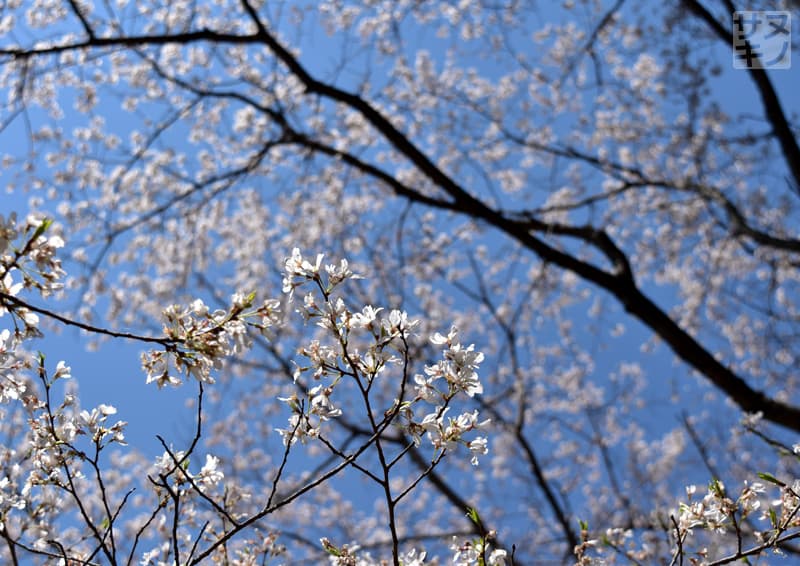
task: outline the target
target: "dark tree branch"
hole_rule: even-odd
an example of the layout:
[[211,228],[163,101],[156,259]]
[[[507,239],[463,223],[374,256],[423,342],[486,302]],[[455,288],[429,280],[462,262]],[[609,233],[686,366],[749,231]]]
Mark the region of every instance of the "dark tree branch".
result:
[[19,308],[23,308],[57,321],[68,326],[72,326],[91,333],[104,335],[117,338],[122,338],[142,342],[158,344],[167,347],[173,347],[181,342],[177,340],[164,337],[154,337],[146,336],[125,332],[120,332],[87,324],[76,320],[71,319],[49,310],[37,307],[8,294],[0,292],[0,305],[8,307],[13,306]]
[[241,34],[217,32],[207,29],[171,34],[138,35],[105,37],[92,37],[78,42],[49,45],[28,49],[21,47],[0,48],[0,56],[5,56],[17,60],[27,60],[38,56],[55,55],[71,51],[85,50],[92,48],[115,47],[135,47],[172,44],[188,44],[202,42],[242,45],[263,43],[259,34]]
[[270,35],[254,14],[265,43],[305,85],[308,91],[343,103],[360,112],[389,142],[450,196],[463,214],[482,220],[504,232],[545,261],[571,271],[611,293],[620,301],[627,311],[646,325],[665,341],[680,358],[707,378],[746,412],[762,412],[765,418],[792,430],[800,431],[800,408],[777,401],[752,388],[739,376],[718,360],[693,337],[684,330],[638,288],[622,260],[625,254],[603,232],[596,230],[590,233],[584,229],[562,227],[561,231],[580,238],[600,249],[614,262],[617,272],[610,273],[551,246],[531,233],[532,226],[527,222],[515,222],[473,197],[436,166],[405,136],[400,132],[383,116],[361,97],[322,83],[311,77],[295,58]]
[[96,36],[89,22],[78,4],[77,0],[68,0],[70,6],[73,12],[79,20],[90,40],[95,40]]
[[609,292],[621,302],[627,312],[636,317],[665,341],[680,358],[704,376],[746,412],[762,412],[766,419],[792,430],[800,431],[800,408],[775,400],[748,385],[746,381],[717,359],[638,288],[629,271],[620,271],[620,258],[625,256],[608,237],[597,231],[593,234],[571,234],[602,250],[614,263],[618,271],[610,273],[551,246],[533,235],[529,224],[511,220],[471,195],[438,167],[385,117],[361,97],[316,80],[269,32],[247,0],[240,0],[257,27],[257,34],[269,48],[305,86],[307,91],[344,104],[360,113],[389,143],[454,200],[461,213],[483,221],[505,233],[543,260],[568,270]]
[[[751,67],[747,72],[755,84],[761,98],[765,114],[773,129],[774,134],[780,146],[787,166],[793,177],[795,187],[800,187],[800,146],[787,119],[777,94],[765,70]],[[696,16],[704,22],[726,45],[730,46],[732,30],[723,26],[698,0],[683,0],[683,4]],[[726,0],[725,4],[732,17],[735,8],[730,1]]]

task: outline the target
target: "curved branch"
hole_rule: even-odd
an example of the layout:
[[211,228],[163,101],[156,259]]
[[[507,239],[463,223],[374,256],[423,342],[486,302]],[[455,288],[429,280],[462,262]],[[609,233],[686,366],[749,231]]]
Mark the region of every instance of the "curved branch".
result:
[[384,116],[363,98],[317,80],[302,66],[298,60],[271,35],[247,0],[240,0],[257,28],[257,35],[305,86],[307,91],[344,104],[358,112],[398,151],[447,194],[452,198],[460,213],[483,221],[504,233],[545,261],[563,268],[604,289],[616,297],[626,310],[653,331],[670,346],[674,353],[706,378],[746,412],[762,412],[765,419],[795,431],[800,431],[800,408],[776,400],[753,388],[742,378],[721,362],[639,289],[626,266],[625,254],[600,230],[582,233],[583,228],[561,228],[566,234],[578,237],[604,253],[614,264],[616,272],[609,272],[554,247],[532,234],[530,223],[512,220],[474,197],[437,166]]
[[86,33],[91,40],[96,39],[96,36],[89,22],[76,1],[77,0],[67,0],[73,12],[79,20]]
[[223,44],[256,44],[262,41],[260,34],[243,34],[223,33],[205,29],[173,34],[134,35],[107,37],[92,37],[78,42],[49,45],[28,49],[21,47],[0,48],[0,56],[5,56],[13,60],[25,60],[44,55],[56,55],[67,52],[103,47],[132,47],[153,45],[180,44],[187,44],[199,42],[213,42]]
[[164,337],[156,337],[146,336],[125,332],[120,332],[92,325],[68,318],[55,312],[32,305],[13,296],[0,292],[0,305],[5,306],[11,305],[37,313],[66,325],[76,327],[85,331],[117,338],[121,338],[149,343],[155,343],[164,346],[173,346],[180,343],[178,340]]
[[[772,126],[773,132],[779,143],[787,166],[794,179],[794,186],[800,190],[800,146],[787,119],[777,94],[765,70],[760,68],[749,67],[747,72],[755,84],[761,98],[766,117]],[[714,16],[697,0],[683,0],[683,4],[709,27],[719,38],[729,46],[731,41],[731,32],[718,22]],[[729,1],[725,1],[726,7],[732,14],[735,10],[735,6]]]

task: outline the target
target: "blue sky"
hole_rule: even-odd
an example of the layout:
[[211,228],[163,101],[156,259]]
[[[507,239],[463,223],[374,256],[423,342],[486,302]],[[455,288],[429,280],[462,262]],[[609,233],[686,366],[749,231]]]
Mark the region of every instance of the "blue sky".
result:
[[[55,332],[51,322],[41,325],[46,337],[26,342],[26,349],[33,351],[40,351],[45,354],[48,368],[53,369],[59,360],[63,360],[71,367],[74,380],[78,383],[82,407],[89,409],[103,403],[113,405],[119,409],[118,418],[129,422],[127,436],[132,446],[153,455],[162,453],[155,434],[186,441],[193,431],[193,414],[184,407],[185,398],[195,393],[189,388],[156,390],[155,385],[145,385],[146,376],[140,367],[139,356],[144,349],[142,344],[121,340],[99,341],[96,350],[87,350],[89,339],[83,331],[55,323]],[[20,217],[28,212],[28,195],[3,193],[2,198],[2,213],[15,210]],[[39,296],[29,295],[25,299],[38,306],[69,316],[69,310],[74,301],[43,301]],[[70,247],[67,233],[67,249]]]

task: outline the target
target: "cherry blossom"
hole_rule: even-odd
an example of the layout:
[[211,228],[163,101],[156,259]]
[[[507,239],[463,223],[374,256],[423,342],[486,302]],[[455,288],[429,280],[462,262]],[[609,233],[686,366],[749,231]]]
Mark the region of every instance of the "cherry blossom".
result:
[[[274,3],[251,0],[11,1],[0,12],[0,163],[4,194],[0,216],[0,506],[0,561],[171,564],[339,563],[344,564],[723,563],[764,560],[772,552],[797,553],[800,341],[800,153],[792,71],[735,67],[729,8],[706,0],[660,2],[328,0]],[[130,343],[141,349],[141,368],[101,364],[49,351],[59,332],[78,332],[89,348]],[[145,412],[90,390],[83,367],[137,381],[146,399],[176,399],[174,410]],[[142,440],[125,420],[160,426],[174,415],[180,422]],[[776,26],[795,4],[785,1],[750,8],[769,12]],[[797,59],[797,30],[788,25],[774,34]]]

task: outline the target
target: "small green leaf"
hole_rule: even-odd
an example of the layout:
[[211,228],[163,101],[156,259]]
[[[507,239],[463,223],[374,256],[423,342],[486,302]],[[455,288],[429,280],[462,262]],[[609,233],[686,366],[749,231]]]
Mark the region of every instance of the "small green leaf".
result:
[[336,557],[341,557],[343,554],[341,550],[334,545],[326,538],[322,538],[320,541],[325,551],[329,554]]
[[770,474],[765,472],[759,472],[757,474],[759,478],[779,486],[785,488],[786,484]]
[[52,223],[52,219],[45,218],[37,228],[32,237],[31,236],[31,241],[35,241],[39,237],[50,227]]
[[725,497],[725,492],[723,484],[716,478],[713,478],[709,484],[709,491],[718,497]]
[[768,512],[769,514],[770,521],[773,528],[777,528],[778,522],[777,516],[773,508],[770,508]]

